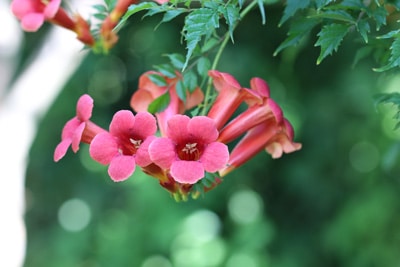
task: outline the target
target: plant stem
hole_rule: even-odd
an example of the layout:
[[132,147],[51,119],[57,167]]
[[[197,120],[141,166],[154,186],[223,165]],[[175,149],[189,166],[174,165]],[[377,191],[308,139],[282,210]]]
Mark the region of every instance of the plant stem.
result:
[[[230,38],[230,36],[229,32],[230,31],[226,32],[223,40],[219,48],[212,64],[211,69],[212,70],[216,69],[222,54]],[[212,84],[212,79],[210,76],[208,79],[205,95],[204,98],[205,102],[201,111],[200,115],[206,115],[207,111],[208,104],[206,103],[208,100],[211,92]],[[241,20],[258,4],[258,0],[255,0],[249,4],[240,14],[240,20]],[[237,27],[238,23],[237,21],[236,23],[233,27],[233,32],[236,27]]]

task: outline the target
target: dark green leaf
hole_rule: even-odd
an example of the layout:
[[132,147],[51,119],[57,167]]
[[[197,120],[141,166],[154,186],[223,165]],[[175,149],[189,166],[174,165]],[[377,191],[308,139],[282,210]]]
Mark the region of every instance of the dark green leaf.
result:
[[320,54],[317,60],[317,64],[320,64],[325,57],[332,54],[332,52],[337,50],[344,37],[348,33],[349,26],[344,24],[330,24],[324,26],[318,34],[319,38],[315,44],[315,46],[320,46],[321,50]]
[[297,45],[300,41],[304,37],[309,34],[313,27],[314,28],[319,22],[319,20],[313,19],[308,19],[304,17],[294,21],[291,23],[287,38],[283,41],[275,51],[273,56],[276,56],[279,52],[288,47]]
[[391,45],[390,50],[390,56],[388,64],[380,68],[376,68],[373,70],[380,72],[385,71],[391,69],[395,67],[399,67],[400,65],[400,37],[396,37],[398,38],[395,38]]
[[373,18],[376,22],[376,30],[380,30],[380,27],[384,25],[386,25],[386,18],[388,14],[386,8],[383,6],[381,6],[374,9],[375,10],[370,10],[368,11],[368,15]]
[[153,114],[165,110],[170,102],[170,96],[169,92],[166,92],[166,93],[162,95],[157,98],[150,104],[148,108],[148,112]]
[[284,13],[279,23],[279,25],[281,25],[285,22],[291,17],[299,10],[303,9],[309,6],[310,4],[310,0],[287,0],[285,10],[284,8]]
[[184,74],[183,82],[185,86],[189,91],[189,92],[193,92],[198,86],[198,82],[196,74],[192,71],[189,71]]
[[174,9],[166,11],[161,21],[156,27],[156,28],[161,24],[172,20],[186,11],[185,9]]
[[221,10],[224,17],[228,26],[229,31],[232,42],[233,40],[233,31],[235,26],[237,22],[240,18],[239,10],[237,6],[232,4],[228,4]]
[[332,0],[315,0],[316,5],[317,9],[319,9],[326,6],[327,5],[332,2],[334,1]]
[[313,18],[330,19],[347,22],[356,23],[356,19],[351,16],[350,14],[343,10],[326,10],[328,11],[318,13],[311,16],[309,16],[309,18]]
[[357,24],[357,29],[366,43],[368,43],[368,34],[370,31],[370,27],[369,23],[365,20],[359,20]]

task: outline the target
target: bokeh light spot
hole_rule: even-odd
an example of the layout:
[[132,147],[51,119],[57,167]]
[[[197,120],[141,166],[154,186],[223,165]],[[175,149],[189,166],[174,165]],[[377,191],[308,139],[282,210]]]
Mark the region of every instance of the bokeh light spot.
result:
[[256,259],[249,254],[247,253],[235,253],[227,260],[226,267],[259,267],[259,265]]
[[89,207],[87,203],[79,199],[70,199],[63,203],[59,209],[58,214],[58,219],[60,224],[64,229],[68,231],[75,232],[83,230],[87,226],[90,221],[91,217],[91,212]]
[[215,213],[208,210],[200,210],[193,213],[187,217],[184,223],[184,230],[195,239],[200,242],[205,242],[210,240],[216,237],[219,232],[221,227],[221,223],[219,217]]
[[372,144],[368,142],[363,141],[355,144],[351,149],[349,153],[349,159],[351,164],[353,168],[359,172],[364,173],[370,172],[376,168],[380,160],[380,156],[379,152],[376,147]]
[[254,221],[260,217],[262,213],[263,203],[259,195],[255,192],[251,190],[242,190],[237,192],[232,195],[228,202],[228,209],[230,217],[236,222],[243,224],[250,223]]
[[143,263],[141,267],[172,267],[172,265],[170,261],[165,257],[161,255],[154,255],[149,257],[143,262]]

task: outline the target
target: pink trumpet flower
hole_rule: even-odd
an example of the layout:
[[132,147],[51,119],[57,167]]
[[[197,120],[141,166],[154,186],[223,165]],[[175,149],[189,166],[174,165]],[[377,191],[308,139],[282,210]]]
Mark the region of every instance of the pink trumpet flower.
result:
[[68,121],[65,125],[62,131],[62,140],[57,146],[54,153],[54,161],[58,161],[65,156],[65,155],[70,145],[74,153],[78,152],[80,142],[88,143],[89,144],[96,135],[100,133],[106,131],[89,120],[91,117],[94,104],[93,103],[93,99],[89,95],[85,94],[79,98],[77,103],[76,110],[76,116]]
[[218,140],[224,143],[229,143],[247,131],[270,118],[274,118],[278,124],[282,122],[283,118],[283,112],[277,103],[270,98],[269,87],[265,81],[257,77],[251,79],[250,83],[252,91],[252,97],[244,99],[249,108],[237,116],[224,127],[221,132]]
[[290,153],[301,149],[302,144],[293,142],[294,134],[291,124],[285,119],[284,119],[278,124],[274,118],[271,118],[266,121],[256,126],[247,132],[245,136],[236,144],[230,155],[228,166],[224,169],[219,171],[220,176],[224,176],[242,165],[258,153],[264,149],[275,158],[280,158],[283,153]]
[[[131,106],[134,111],[139,112],[147,111],[149,106],[154,100],[169,91],[170,101],[166,109],[155,114],[157,118],[161,134],[165,135],[168,119],[176,114],[183,114],[185,111],[194,107],[201,103],[204,97],[203,93],[199,87],[192,92],[187,94],[185,102],[180,99],[176,91],[176,84],[182,78],[181,74],[177,72],[177,76],[174,78],[169,78],[164,76],[160,73],[153,71],[148,71],[140,76],[139,81],[138,89],[132,96],[130,103]],[[150,75],[158,75],[164,77],[167,83],[167,86],[160,86],[151,81]]]
[[153,115],[147,112],[140,112],[135,115],[129,110],[121,110],[114,115],[110,125],[109,132],[99,133],[92,141],[90,145],[89,151],[92,158],[102,164],[109,165],[108,172],[112,180],[117,182],[125,180],[132,175],[135,170],[136,165],[143,167],[152,164],[147,150],[150,143],[155,137],[154,135],[157,130],[156,120]]
[[155,139],[149,146],[149,152],[151,160],[157,165],[164,169],[169,169],[171,177],[176,181],[183,184],[194,184],[205,176],[205,171],[212,173],[224,168],[229,158],[229,154],[228,147],[224,144],[216,141],[218,133],[213,120],[205,116],[198,116],[191,118],[185,115],[174,115],[169,119],[166,131],[167,137],[159,138]]

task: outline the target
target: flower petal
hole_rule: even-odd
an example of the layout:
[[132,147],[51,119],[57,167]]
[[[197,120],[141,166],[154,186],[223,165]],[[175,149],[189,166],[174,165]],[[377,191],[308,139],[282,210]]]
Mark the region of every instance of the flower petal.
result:
[[148,112],[140,112],[136,114],[135,118],[134,127],[135,129],[144,140],[147,137],[155,134],[157,130],[157,125],[156,120],[154,116]]
[[200,180],[200,179],[204,177],[204,169],[203,165],[199,162],[195,161],[186,161],[180,160],[182,161],[176,161],[172,163],[170,172],[172,176],[177,182],[182,183],[189,184],[193,184]]
[[79,98],[79,99],[77,103],[76,112],[78,119],[80,119],[82,121],[86,121],[90,119],[92,115],[93,106],[94,106],[93,100],[89,95],[85,94]]
[[175,145],[170,138],[156,138],[149,146],[149,152],[150,158],[154,163],[160,167],[165,169],[169,169],[172,163],[176,160],[177,156],[175,150]]
[[45,18],[43,14],[41,13],[29,13],[31,14],[26,14],[21,20],[21,27],[22,27],[24,31],[31,32],[36,32],[43,24],[45,20]]
[[79,149],[79,145],[81,141],[82,135],[86,125],[85,124],[83,121],[75,130],[72,139],[72,150],[76,153]]
[[47,19],[50,19],[54,17],[59,9],[61,4],[61,0],[51,0],[46,6],[44,10],[44,14]]
[[135,118],[132,112],[128,110],[121,110],[117,112],[114,115],[110,124],[110,134],[117,136],[128,134],[130,130],[132,130],[134,127],[135,122]]
[[188,123],[187,127],[188,133],[189,135],[194,137],[195,140],[200,140],[204,143],[207,144],[215,141],[218,137],[218,131],[216,128],[214,120],[208,117],[204,116],[196,116],[191,119]]
[[149,152],[149,148],[150,144],[157,138],[154,136],[149,136],[149,137],[145,139],[143,143],[142,143],[137,151],[135,156],[136,164],[142,167],[148,166],[148,165],[152,163]]
[[90,145],[89,150],[90,156],[95,160],[102,164],[106,165],[110,163],[113,158],[114,157],[119,154],[118,150],[118,146],[116,141],[114,137],[108,133],[100,133],[94,137]]
[[135,170],[136,165],[135,162],[135,157],[131,156],[118,155],[111,160],[108,170],[108,173],[113,181],[118,182],[123,181],[130,177],[133,173]]
[[81,123],[82,122],[75,117],[66,122],[66,123],[63,128],[61,136],[62,141],[63,140],[68,138],[72,139],[73,135],[74,135],[75,131],[79,126]]
[[167,132],[167,136],[171,138],[174,142],[179,143],[185,142],[187,141],[188,133],[187,126],[190,120],[189,116],[184,115],[180,115],[178,114],[173,116],[168,120]]
[[205,170],[212,173],[217,171],[225,167],[229,159],[229,152],[228,148],[225,144],[218,142],[213,142],[208,145],[204,151],[200,159],[200,161],[203,165]]
[[56,148],[54,154],[53,158],[55,162],[57,162],[62,158],[64,157],[68,149],[71,144],[71,139],[65,139],[59,143]]

